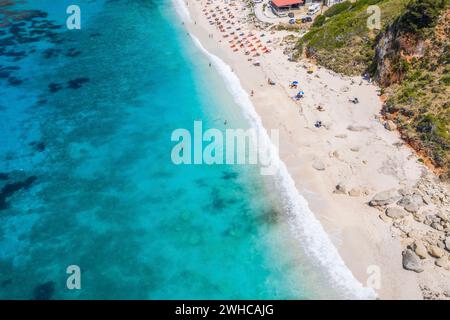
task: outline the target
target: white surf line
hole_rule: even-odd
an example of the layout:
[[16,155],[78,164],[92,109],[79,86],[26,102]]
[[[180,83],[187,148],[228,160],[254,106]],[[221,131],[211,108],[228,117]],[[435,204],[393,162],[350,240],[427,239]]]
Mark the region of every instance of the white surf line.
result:
[[[329,237],[318,220],[310,209],[308,204],[304,197],[299,194],[294,181],[290,175],[285,164],[279,157],[278,151],[271,141],[247,93],[243,88],[238,77],[231,71],[231,67],[218,57],[208,51],[194,35],[190,34],[196,46],[208,57],[215,68],[223,78],[227,88],[234,98],[235,102],[242,108],[244,115],[258,132],[271,151],[271,163],[275,164],[278,169],[276,176],[276,181],[284,201],[284,208],[290,218],[290,225],[299,243],[308,243],[303,248],[311,259],[321,265],[323,269],[327,274],[329,279],[338,291],[347,299],[374,299],[377,295],[372,288],[364,287],[353,275],[342,259]],[[185,5],[183,0],[173,0],[175,5]],[[185,7],[185,11],[190,12]]]
[[186,22],[192,22],[192,20],[188,9],[185,2],[184,1],[186,0],[172,0],[176,11],[180,18]]

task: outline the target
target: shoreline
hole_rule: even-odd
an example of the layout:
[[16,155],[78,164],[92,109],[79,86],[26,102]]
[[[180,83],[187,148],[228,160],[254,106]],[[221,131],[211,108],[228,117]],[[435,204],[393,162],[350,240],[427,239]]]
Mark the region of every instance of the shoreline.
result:
[[[251,102],[265,129],[278,129],[280,133],[280,159],[286,166],[295,188],[306,200],[317,221],[321,224],[345,264],[360,284],[366,284],[374,265],[380,272],[380,287],[376,294],[383,299],[422,299],[421,283],[435,282],[433,276],[416,273],[402,269],[402,245],[391,233],[390,228],[380,219],[378,210],[366,205],[374,193],[391,188],[411,187],[421,178],[426,169],[416,161],[415,157],[406,146],[398,146],[399,134],[384,129],[379,113],[382,104],[377,94],[377,87],[362,81],[360,77],[348,78],[319,67],[311,75],[306,70],[313,65],[305,61],[289,62],[278,39],[290,33],[279,31],[266,37],[274,44],[269,54],[257,57],[260,66],[254,66],[247,55],[232,50],[215,26],[210,26],[200,10],[207,2],[190,0],[187,7],[191,18],[183,17],[187,28],[211,54],[217,56],[232,68],[247,93],[251,92]],[[305,95],[299,104],[289,97],[296,93],[287,86],[293,80],[298,80]],[[335,187],[344,183],[352,188],[354,196],[343,195],[336,192]],[[357,105],[347,103],[348,96],[357,96],[361,102]],[[318,119],[324,125],[319,128],[313,126]],[[275,81],[276,85],[267,85],[268,78]],[[322,112],[315,109],[319,104],[326,109]],[[249,25],[241,23],[242,29],[252,29]]]
[[[294,182],[289,174],[285,165],[277,156],[276,150],[274,146],[270,144],[272,158],[271,163],[277,167],[277,174],[269,177],[273,178],[285,208],[285,214],[291,216],[288,224],[291,229],[294,238],[300,243],[306,240],[309,240],[309,250],[302,248],[309,257],[319,263],[333,284],[333,287],[347,297],[351,297],[359,299],[375,298],[375,293],[369,288],[363,287],[353,276],[346,266],[330,241],[322,226],[311,211],[305,199],[299,194]],[[240,106],[244,115],[256,130],[265,136],[265,144],[271,143],[266,131],[262,125],[261,120],[247,94],[243,89],[239,80],[227,64],[217,56],[213,55],[204,48],[199,40],[193,35],[191,35],[195,44],[201,50],[213,61],[213,64],[226,83],[229,90],[235,98],[235,102]],[[308,224],[308,228],[304,228],[304,224]],[[321,249],[326,249],[321,252],[318,251]]]

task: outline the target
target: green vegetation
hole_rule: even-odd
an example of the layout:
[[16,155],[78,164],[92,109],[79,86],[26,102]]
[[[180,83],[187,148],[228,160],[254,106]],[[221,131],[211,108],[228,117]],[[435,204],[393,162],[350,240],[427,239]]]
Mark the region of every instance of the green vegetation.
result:
[[365,71],[373,59],[375,53],[374,48],[377,34],[376,30],[369,30],[367,27],[367,20],[370,15],[366,9],[371,5],[378,5],[382,13],[382,25],[384,26],[398,17],[406,5],[408,0],[360,0],[354,3],[347,1],[337,4],[333,6],[315,19],[311,29],[297,44],[295,57],[299,57],[302,53],[301,49],[305,49],[307,56],[312,57],[318,61],[318,63],[338,72],[353,75],[360,74]]
[[325,22],[326,18],[324,15],[318,15],[315,19],[312,25],[312,27],[318,27],[322,26]]
[[324,14],[324,16],[329,18],[336,15],[341,13],[345,11],[349,11],[352,7],[352,3],[348,1],[344,1],[346,2],[339,3],[333,6],[327,10]]
[[410,32],[421,32],[425,29],[428,29],[434,27],[442,11],[448,4],[448,0],[431,0],[421,1],[415,0],[407,5],[405,13],[398,19],[397,24],[398,28],[405,31]]
[[[388,91],[389,98],[385,106],[385,111],[394,116],[403,136],[416,149],[429,158],[436,167],[441,169],[442,173],[441,177],[447,180],[450,179],[450,104],[449,99],[450,95],[449,56],[450,40],[448,36],[448,30],[450,22],[443,9],[449,10],[449,0],[413,0],[405,9],[404,13],[396,19],[392,26],[400,40],[395,46],[400,46],[393,57],[390,57],[390,62],[394,64],[393,72],[402,75],[402,80],[389,86]],[[405,53],[400,54],[400,50],[405,52],[412,51],[410,47],[414,48],[414,44],[426,48],[420,57],[405,58]],[[402,65],[401,70],[395,69]]]

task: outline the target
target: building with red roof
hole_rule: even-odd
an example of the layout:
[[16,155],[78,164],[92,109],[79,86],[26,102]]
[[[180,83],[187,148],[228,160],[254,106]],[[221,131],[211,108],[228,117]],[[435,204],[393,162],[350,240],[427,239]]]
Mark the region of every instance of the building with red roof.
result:
[[278,15],[285,15],[289,10],[293,9],[297,9],[301,6],[299,5],[304,5],[305,1],[306,0],[270,0],[270,4],[274,13]]

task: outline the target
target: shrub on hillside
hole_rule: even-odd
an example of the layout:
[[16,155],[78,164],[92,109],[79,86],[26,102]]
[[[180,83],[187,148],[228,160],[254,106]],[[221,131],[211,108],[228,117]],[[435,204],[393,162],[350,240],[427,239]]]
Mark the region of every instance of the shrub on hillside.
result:
[[449,0],[414,0],[407,5],[405,13],[399,17],[397,25],[400,29],[409,32],[420,32],[424,29],[434,27],[439,17],[441,12],[445,7],[449,5]]
[[324,15],[318,15],[315,19],[312,25],[312,27],[318,27],[322,26],[325,22],[326,18]]

